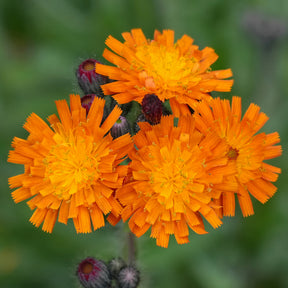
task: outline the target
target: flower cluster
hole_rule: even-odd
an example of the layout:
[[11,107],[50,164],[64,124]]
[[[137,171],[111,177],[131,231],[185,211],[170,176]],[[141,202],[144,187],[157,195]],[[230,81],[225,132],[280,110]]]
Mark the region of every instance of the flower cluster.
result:
[[141,29],[134,29],[130,32],[123,33],[124,44],[109,35],[105,43],[110,49],[104,49],[103,57],[114,65],[103,65],[97,60],[89,59],[81,63],[77,71],[78,82],[85,95],[81,97],[77,95],[70,95],[70,108],[65,100],[56,101],[59,118],[55,115],[48,116],[49,125],[35,114],[31,114],[24,127],[29,133],[27,140],[14,138],[8,161],[24,165],[24,173],[9,178],[10,188],[18,188],[11,194],[16,203],[32,198],[26,204],[35,211],[30,220],[37,228],[42,222],[44,231],[51,232],[57,219],[64,224],[71,218],[78,233],[87,233],[97,229],[105,225],[105,216],[113,226],[121,220],[128,221],[130,229],[138,238],[151,228],[151,235],[159,246],[168,247],[170,235],[174,235],[178,244],[189,243],[189,228],[200,235],[206,233],[203,220],[207,221],[213,228],[220,227],[223,216],[234,216],[236,198],[245,217],[254,214],[251,196],[264,204],[277,190],[274,184],[282,170],[267,163],[266,160],[280,156],[282,152],[278,133],[258,133],[268,119],[256,104],[251,104],[242,116],[241,98],[234,96],[231,101],[213,97],[211,91],[229,92],[233,83],[231,69],[213,71],[210,66],[219,58],[212,48],[207,47],[201,50],[193,43],[193,39],[186,35],[175,42],[173,30],[155,31],[153,40],[146,39]]
[[123,288],[137,288],[140,280],[140,274],[136,267],[130,264],[128,266],[122,258],[113,258],[107,265],[104,261],[96,259],[93,257],[87,257],[79,263],[76,271],[76,275],[79,281],[84,288],[108,288],[115,287],[114,284],[115,282],[116,287]]

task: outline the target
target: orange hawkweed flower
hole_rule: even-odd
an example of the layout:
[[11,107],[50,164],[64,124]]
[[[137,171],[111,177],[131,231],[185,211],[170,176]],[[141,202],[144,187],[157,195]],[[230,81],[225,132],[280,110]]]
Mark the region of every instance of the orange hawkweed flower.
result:
[[233,84],[233,80],[222,80],[232,76],[231,69],[212,71],[210,66],[217,60],[218,56],[212,48],[207,47],[200,51],[198,46],[192,44],[194,40],[190,37],[185,35],[174,44],[174,31],[170,30],[165,30],[161,33],[155,29],[153,41],[146,38],[141,29],[134,29],[129,32],[121,33],[126,42],[122,43],[111,36],[106,39],[106,44],[114,53],[107,49],[104,50],[103,57],[115,65],[116,67],[101,64],[96,64],[96,72],[100,74],[108,76],[116,81],[101,86],[105,95],[113,95],[113,98],[120,104],[129,102],[133,100],[141,103],[143,98],[146,94],[156,94],[162,102],[167,99],[170,99],[170,104],[175,115],[183,114],[187,114],[189,110],[185,104],[189,104],[193,108],[198,100],[210,98],[209,92],[214,91],[230,91]]
[[[280,156],[282,152],[281,146],[276,144],[280,142],[279,134],[276,132],[269,134],[262,133],[256,134],[264,125],[268,118],[260,109],[257,105],[251,103],[241,121],[241,98],[236,96],[232,98],[231,107],[229,100],[214,99],[208,104],[203,102],[198,105],[195,115],[196,127],[204,134],[216,133],[226,147],[224,153],[230,164],[236,172],[234,175],[230,175],[227,180],[238,185],[237,194],[239,203],[244,216],[248,216],[254,214],[252,202],[249,193],[263,204],[275,193],[277,189],[271,182],[275,182],[278,177],[278,173],[281,173],[281,169],[268,164],[262,161]],[[235,216],[235,198],[234,193],[230,193],[226,191],[222,193],[221,197],[214,202],[222,207],[219,212],[220,216]]]
[[[204,137],[194,126],[194,119],[191,115],[180,117],[178,125],[174,125],[174,119],[173,115],[162,117],[160,124],[153,126],[145,122],[139,123],[140,130],[134,137],[134,142],[137,148],[129,153],[130,162],[129,173],[124,185],[116,191],[116,196],[124,207],[121,218],[125,221],[129,219],[129,226],[132,232],[138,237],[142,236],[152,225],[151,237],[156,238],[157,245],[167,248],[170,235],[174,234],[178,244],[188,243],[189,228],[200,234],[206,233],[203,222],[202,216],[215,228],[221,225],[221,221],[215,213],[211,198],[218,197],[220,187],[228,192],[234,189],[230,184],[223,181],[223,175],[229,175],[234,172],[227,166],[228,158],[217,156],[223,154],[218,137],[210,136]],[[212,153],[208,155],[203,146]]]
[[12,193],[13,200],[17,203],[32,197],[27,203],[31,209],[36,209],[30,220],[37,228],[43,222],[43,230],[51,233],[58,216],[58,222],[66,224],[69,218],[73,219],[76,231],[82,233],[91,233],[91,219],[95,230],[105,225],[103,214],[109,214],[108,221],[115,223],[120,214],[122,208],[119,202],[115,199],[114,194],[115,189],[120,187],[127,172],[127,167],[119,165],[129,150],[133,146],[131,136],[127,134],[114,140],[111,135],[107,133],[121,114],[121,109],[116,106],[100,127],[105,103],[103,99],[95,98],[87,116],[86,109],[81,107],[80,97],[76,95],[70,95],[70,108],[65,100],[55,101],[60,119],[55,114],[48,117],[51,128],[40,117],[33,113],[28,118],[24,127],[30,134],[26,140],[15,137],[12,143],[13,150],[9,153],[8,161],[12,163],[23,164],[25,168],[25,173],[9,178],[10,188],[19,188]]

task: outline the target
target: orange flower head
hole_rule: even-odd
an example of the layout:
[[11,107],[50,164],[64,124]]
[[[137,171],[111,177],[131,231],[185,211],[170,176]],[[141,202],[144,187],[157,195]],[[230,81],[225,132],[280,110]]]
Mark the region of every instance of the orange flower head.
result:
[[[268,118],[260,109],[260,107],[252,103],[241,120],[241,98],[234,96],[231,103],[227,100],[214,99],[208,104],[203,101],[197,107],[197,111],[194,115],[196,123],[196,127],[203,133],[207,135],[213,133],[217,135],[225,147],[223,154],[228,159],[228,163],[236,173],[232,175],[227,176],[227,181],[234,183],[238,186],[237,193],[239,203],[244,216],[248,216],[254,214],[251,198],[250,194],[264,204],[275,193],[277,189],[271,182],[275,182],[278,177],[278,173],[281,173],[281,169],[268,164],[263,161],[280,156],[282,152],[281,146],[276,144],[281,141],[277,132],[269,134],[262,133],[256,134],[265,124]],[[220,206],[219,216],[235,216],[235,198],[234,193],[225,190],[219,198],[214,201]]]
[[104,216],[109,213],[108,221],[113,224],[118,220],[122,207],[115,198],[115,189],[121,187],[123,180],[127,173],[127,167],[120,164],[133,144],[129,133],[115,140],[107,133],[121,114],[121,109],[116,106],[101,126],[102,117],[105,101],[99,98],[95,98],[86,117],[86,109],[81,106],[80,96],[76,95],[70,95],[70,108],[65,100],[55,101],[60,119],[55,114],[48,117],[51,128],[40,117],[33,113],[28,117],[24,127],[30,134],[26,140],[15,137],[12,144],[13,149],[9,154],[8,161],[12,163],[23,164],[25,169],[25,173],[9,178],[10,188],[19,188],[12,193],[13,200],[17,203],[31,198],[27,203],[30,208],[35,210],[30,220],[37,228],[43,222],[43,231],[52,232],[57,218],[59,222],[66,224],[69,218],[73,219],[76,231],[82,233],[91,233],[91,219],[95,230],[105,225]]
[[207,47],[200,51],[197,45],[193,45],[193,39],[186,34],[174,44],[174,31],[170,30],[164,30],[162,34],[158,30],[154,31],[154,40],[147,40],[141,29],[134,29],[129,32],[121,33],[126,42],[122,43],[111,36],[106,39],[106,44],[112,51],[105,49],[103,55],[106,59],[117,67],[99,64],[96,65],[96,72],[100,74],[105,75],[116,81],[101,86],[105,95],[112,95],[120,104],[129,102],[133,100],[141,103],[143,98],[146,94],[155,94],[162,102],[168,98],[173,111],[176,116],[190,113],[186,104],[189,104],[193,108],[198,100],[210,98],[209,92],[214,91],[230,91],[233,84],[233,80],[222,80],[232,76],[231,69],[212,71],[210,66],[219,58],[212,48]]
[[[215,187],[221,185],[221,189],[231,190],[230,183],[223,183],[223,175],[230,175],[230,170],[227,166],[228,159],[224,156],[218,157],[219,153],[223,154],[220,146],[221,141],[212,136],[203,137],[195,128],[193,115],[180,117],[178,124],[174,125],[175,120],[172,115],[162,117],[160,124],[152,126],[146,122],[139,123],[140,131],[133,137],[136,148],[129,153],[130,162],[128,175],[125,180],[124,185],[116,191],[116,196],[124,207],[121,218],[125,221],[129,219],[129,228],[139,238],[152,226],[151,237],[156,238],[157,245],[167,248],[170,235],[174,234],[178,244],[188,243],[189,228],[200,234],[206,233],[202,217],[206,219],[215,229],[222,223],[217,216],[211,203],[212,197],[217,197],[219,188]],[[202,147],[207,147],[207,151],[212,151],[210,156]]]

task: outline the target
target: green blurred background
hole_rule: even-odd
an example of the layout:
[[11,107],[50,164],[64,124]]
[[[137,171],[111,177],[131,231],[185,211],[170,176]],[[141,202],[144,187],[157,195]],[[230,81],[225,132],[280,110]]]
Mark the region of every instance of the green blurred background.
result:
[[257,103],[270,118],[264,129],[265,132],[279,131],[284,152],[282,157],[269,162],[284,169],[276,185],[279,189],[275,196],[264,205],[254,202],[255,215],[247,218],[241,217],[238,208],[236,217],[224,219],[224,225],[216,230],[208,228],[209,234],[202,236],[191,233],[190,243],[181,246],[171,239],[168,249],[159,248],[148,234],[137,239],[138,253],[138,262],[142,277],[141,287],[166,288],[181,287],[213,288],[288,287],[288,207],[288,184],[287,175],[288,159],[286,151],[288,136],[288,49],[287,32],[288,0],[263,1],[209,0],[204,1],[182,0],[53,0],[48,1],[34,0],[1,0],[0,5],[0,161],[0,287],[8,288],[23,287],[62,287],[79,287],[75,274],[76,265],[84,257],[93,256],[108,260],[115,256],[121,256],[125,248],[125,237],[121,224],[114,229],[108,226],[88,235],[77,235],[72,224],[66,226],[57,222],[53,234],[47,234],[36,228],[28,222],[31,212],[25,203],[15,205],[10,196],[7,178],[23,172],[20,165],[7,164],[7,154],[14,136],[24,138],[28,135],[22,127],[27,116],[33,111],[44,118],[55,112],[54,100],[68,98],[69,93],[81,93],[75,80],[75,69],[84,58],[95,57],[101,60],[105,39],[110,34],[122,41],[120,33],[137,27],[142,28],[147,37],[152,38],[154,29],[175,29],[176,38],[189,34],[201,48],[212,46],[220,57],[213,69],[233,68],[235,84],[231,92],[220,97],[242,96],[245,110],[251,101]]

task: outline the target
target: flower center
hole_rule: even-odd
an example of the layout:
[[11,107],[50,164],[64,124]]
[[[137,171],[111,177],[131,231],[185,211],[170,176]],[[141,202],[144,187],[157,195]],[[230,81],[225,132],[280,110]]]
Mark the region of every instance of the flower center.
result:
[[87,188],[97,181],[99,177],[97,170],[99,157],[97,157],[92,137],[85,137],[69,135],[69,138],[56,133],[54,139],[57,144],[52,147],[49,154],[45,159],[44,162],[46,166],[46,177],[49,179],[54,191],[54,195],[61,199],[70,200],[71,195],[84,188]]
[[159,150],[163,157],[160,162],[151,169],[150,178],[150,183],[153,188],[154,192],[159,196],[163,196],[165,200],[164,202],[172,202],[170,201],[174,196],[179,195],[183,200],[189,198],[188,195],[193,189],[193,184],[195,177],[197,173],[198,165],[195,165],[197,169],[193,169],[190,164],[193,155],[188,150],[181,152],[180,150],[180,146],[178,150],[174,147],[169,151],[167,147],[164,147]]
[[162,87],[163,90],[167,90],[172,87],[182,85],[182,87],[185,87],[192,82],[198,83],[200,79],[195,79],[195,74],[199,66],[195,61],[195,59],[181,54],[178,48],[172,47],[167,47],[153,42],[149,45],[137,47],[136,57],[141,61],[141,65],[137,65],[136,69],[143,70],[149,75],[147,76],[153,77],[154,82],[157,87]]
[[230,147],[230,148],[227,153],[227,157],[231,160],[236,160],[239,154],[239,153],[238,149]]

